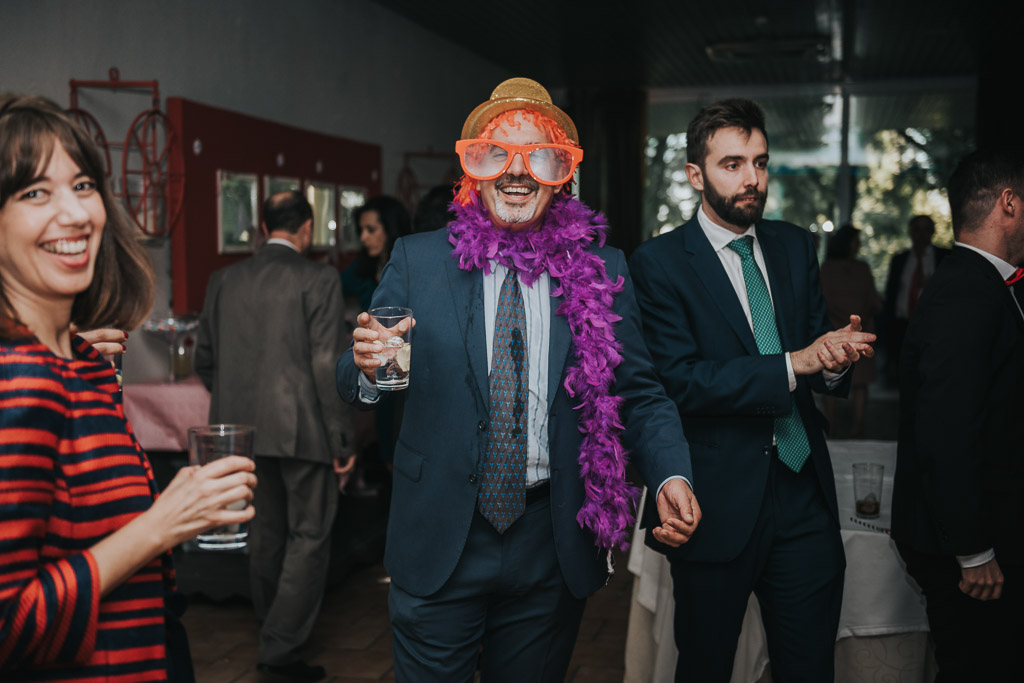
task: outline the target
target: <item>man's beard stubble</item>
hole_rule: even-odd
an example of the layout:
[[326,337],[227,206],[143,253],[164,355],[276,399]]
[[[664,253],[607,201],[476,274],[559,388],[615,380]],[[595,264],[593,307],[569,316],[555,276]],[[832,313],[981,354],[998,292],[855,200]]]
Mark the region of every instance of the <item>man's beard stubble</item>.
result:
[[[497,180],[494,185],[495,197],[495,211],[502,221],[510,224],[527,223],[534,219],[539,196],[540,184],[529,175],[515,176],[507,174]],[[520,185],[529,188],[533,193],[532,199],[528,203],[520,205],[512,205],[505,203],[501,188],[511,184]]]
[[[712,184],[706,180],[703,192],[704,198],[717,215],[725,222],[735,226],[745,228],[759,221],[762,217],[766,201],[766,194],[749,187],[742,192],[728,198],[718,193]],[[741,198],[749,198],[750,196],[756,198],[755,203],[744,207],[737,206],[736,202]]]

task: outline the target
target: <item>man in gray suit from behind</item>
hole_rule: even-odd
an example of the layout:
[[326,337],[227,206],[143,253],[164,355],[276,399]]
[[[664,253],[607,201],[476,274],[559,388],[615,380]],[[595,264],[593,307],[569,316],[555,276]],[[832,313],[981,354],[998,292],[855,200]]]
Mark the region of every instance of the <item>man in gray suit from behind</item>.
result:
[[303,663],[296,654],[310,634],[321,604],[328,566],[331,529],[337,507],[338,483],[335,473],[342,474],[354,464],[351,409],[340,400],[334,384],[334,365],[346,348],[340,280],[334,268],[312,262],[303,256],[312,241],[312,209],[299,192],[282,192],[265,201],[263,229],[269,240],[255,255],[212,274],[201,316],[195,360],[196,370],[211,394],[210,423],[245,423],[256,427],[254,448],[257,474],[256,513],[249,538],[251,591],[254,607],[262,622],[258,670],[293,680],[319,680],[325,676],[324,668]]

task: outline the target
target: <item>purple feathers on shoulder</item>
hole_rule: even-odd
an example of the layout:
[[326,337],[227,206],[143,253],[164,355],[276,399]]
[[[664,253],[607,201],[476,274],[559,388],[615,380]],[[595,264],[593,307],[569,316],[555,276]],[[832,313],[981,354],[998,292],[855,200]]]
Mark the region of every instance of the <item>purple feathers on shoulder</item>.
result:
[[585,487],[585,500],[576,520],[592,532],[599,548],[627,547],[633,524],[637,490],[624,478],[628,455],[621,442],[620,397],[613,396],[614,370],[621,361],[621,345],[615,338],[613,325],[621,319],[614,311],[614,296],[623,289],[623,278],[610,282],[603,260],[587,248],[594,242],[603,246],[608,227],[605,218],[571,196],[559,195],[554,198],[540,229],[518,232],[495,228],[485,208],[477,200],[464,206],[450,205],[456,217],[449,226],[449,238],[460,269],[490,271],[492,260],[518,271],[523,282],[530,286],[545,270],[553,280],[550,295],[564,297],[556,313],[565,317],[571,330],[575,364],[568,370],[564,386],[570,397],[578,399],[578,428],[583,437],[579,455],[580,475]]

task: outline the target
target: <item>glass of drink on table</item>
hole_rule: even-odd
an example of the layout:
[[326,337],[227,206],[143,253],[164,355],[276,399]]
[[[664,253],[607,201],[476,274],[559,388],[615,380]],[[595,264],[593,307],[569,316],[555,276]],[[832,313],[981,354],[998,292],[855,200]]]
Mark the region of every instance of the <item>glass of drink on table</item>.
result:
[[880,516],[884,465],[873,463],[855,463],[853,467],[853,478],[856,512],[857,517],[865,519],[874,519]]
[[389,391],[401,390],[408,387],[411,355],[412,318],[413,314],[411,309],[403,307],[381,307],[372,309],[368,312],[375,324],[374,328],[378,333],[378,340],[384,347],[380,353],[375,354],[375,358],[381,361],[381,365],[375,369],[375,383],[378,390]]

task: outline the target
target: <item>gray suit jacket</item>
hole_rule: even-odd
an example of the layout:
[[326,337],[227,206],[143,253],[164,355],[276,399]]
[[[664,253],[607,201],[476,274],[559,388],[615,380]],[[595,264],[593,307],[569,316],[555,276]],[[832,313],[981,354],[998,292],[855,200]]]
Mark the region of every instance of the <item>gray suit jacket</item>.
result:
[[211,392],[210,423],[241,423],[256,426],[254,451],[257,455],[293,458],[326,463],[351,454],[354,444],[351,409],[340,400],[334,385],[334,367],[346,347],[340,279],[334,268],[313,262],[284,245],[270,244],[249,258],[212,274],[201,316],[195,360],[196,372]]

